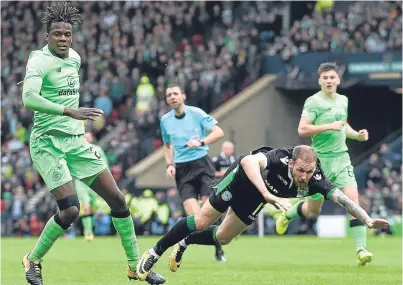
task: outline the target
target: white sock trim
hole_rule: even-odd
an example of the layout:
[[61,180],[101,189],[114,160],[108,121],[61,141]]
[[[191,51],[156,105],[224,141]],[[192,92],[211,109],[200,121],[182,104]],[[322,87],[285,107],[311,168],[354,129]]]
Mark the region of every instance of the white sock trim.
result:
[[184,239],[180,241],[179,244],[181,246],[185,248],[187,247],[187,245],[185,241],[185,239]]
[[153,248],[151,248],[151,250],[150,248],[148,252],[150,252],[148,253],[154,256],[155,258],[159,259],[160,257],[160,256],[156,254]]

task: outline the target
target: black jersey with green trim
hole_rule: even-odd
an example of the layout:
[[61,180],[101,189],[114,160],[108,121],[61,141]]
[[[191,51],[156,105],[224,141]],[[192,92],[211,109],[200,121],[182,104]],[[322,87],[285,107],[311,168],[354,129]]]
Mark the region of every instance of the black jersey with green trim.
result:
[[263,153],[267,158],[267,164],[265,168],[261,170],[262,177],[269,192],[278,197],[286,198],[305,197],[321,193],[326,199],[329,192],[336,187],[325,175],[320,166],[320,162],[318,162],[316,169],[306,188],[301,188],[295,185],[292,178],[291,171],[288,165],[289,160],[292,159],[292,154],[294,147],[274,149],[270,147],[262,147],[251,152],[251,154]]

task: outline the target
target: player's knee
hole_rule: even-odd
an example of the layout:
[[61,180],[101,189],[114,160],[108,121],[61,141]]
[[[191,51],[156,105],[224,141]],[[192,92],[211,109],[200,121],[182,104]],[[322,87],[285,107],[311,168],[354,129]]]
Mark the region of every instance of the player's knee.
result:
[[113,201],[110,201],[109,203],[109,207],[110,205],[112,211],[117,212],[122,212],[127,210],[128,208],[126,204],[125,198],[122,192],[118,191],[114,197]]
[[77,195],[71,195],[61,199],[57,200],[57,203],[60,211],[59,215],[61,222],[65,225],[70,225],[78,218],[80,210],[80,204]]
[[79,214],[79,208],[78,208],[75,206],[74,206],[67,209],[60,211],[59,215],[61,220],[63,224],[70,225],[78,218]]
[[91,206],[88,204],[84,204],[83,207],[83,211],[84,215],[90,215],[92,211],[91,210]]
[[210,221],[206,218],[202,216],[200,216],[196,214],[194,217],[195,217],[196,230],[200,231],[203,230],[207,229],[210,225]]
[[220,230],[218,230],[216,236],[216,241],[221,245],[228,245],[233,239],[232,237],[226,236],[222,234],[221,234]]

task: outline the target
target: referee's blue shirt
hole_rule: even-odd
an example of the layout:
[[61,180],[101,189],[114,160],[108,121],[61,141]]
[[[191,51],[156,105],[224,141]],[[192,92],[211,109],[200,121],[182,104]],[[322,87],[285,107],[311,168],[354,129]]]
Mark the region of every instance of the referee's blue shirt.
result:
[[206,145],[199,147],[188,148],[186,145],[189,140],[202,140],[211,129],[218,123],[217,120],[199,108],[185,105],[184,115],[180,118],[176,117],[174,110],[172,110],[162,116],[160,122],[162,137],[164,143],[172,144],[174,152],[174,163],[182,163],[196,160],[205,156],[208,154],[209,147]]

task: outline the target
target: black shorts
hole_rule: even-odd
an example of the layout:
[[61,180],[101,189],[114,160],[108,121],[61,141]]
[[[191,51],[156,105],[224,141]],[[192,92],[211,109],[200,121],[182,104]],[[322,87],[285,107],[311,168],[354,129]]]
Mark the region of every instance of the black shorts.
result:
[[214,178],[215,174],[215,169],[212,161],[209,156],[205,156],[201,158],[193,161],[182,163],[178,163],[175,165],[176,169],[176,173],[175,178],[178,190],[183,201],[192,198],[198,199],[202,196],[209,196],[213,190],[208,186],[208,182]]
[[[261,194],[247,177],[240,164],[241,157],[235,161],[216,185],[218,189],[214,189],[218,191],[222,190],[219,194],[213,193],[210,195],[209,200],[210,204],[219,212],[223,213],[230,207],[242,222],[248,225],[252,224],[267,202],[266,202]],[[235,171],[236,167],[238,171]]]

